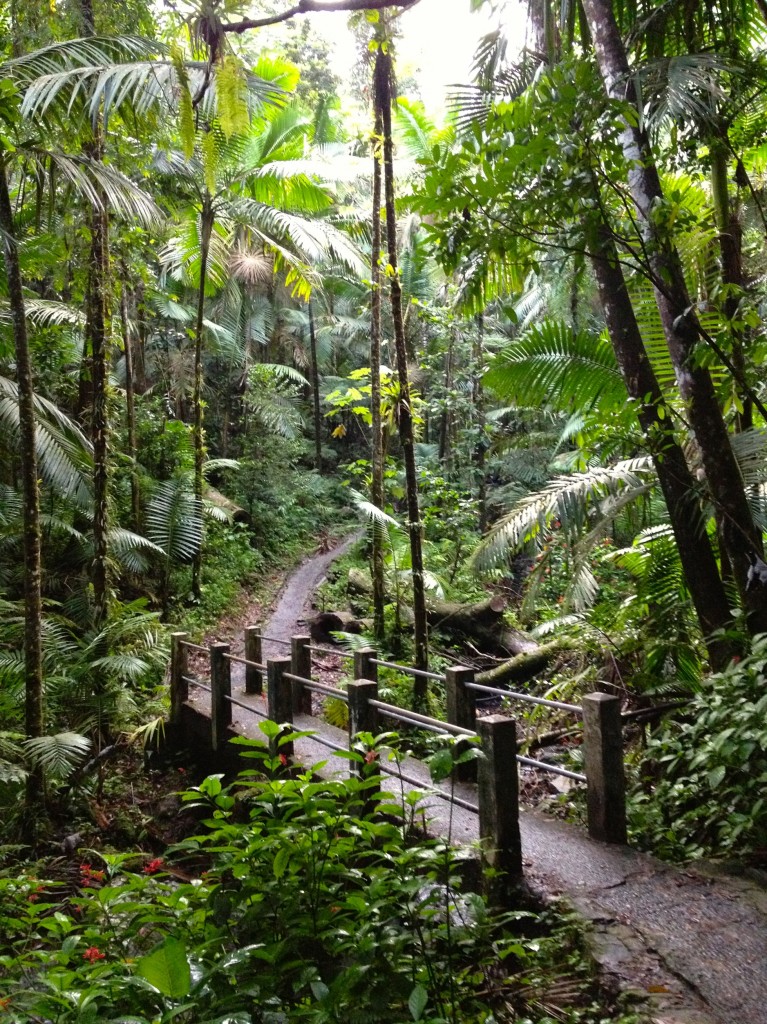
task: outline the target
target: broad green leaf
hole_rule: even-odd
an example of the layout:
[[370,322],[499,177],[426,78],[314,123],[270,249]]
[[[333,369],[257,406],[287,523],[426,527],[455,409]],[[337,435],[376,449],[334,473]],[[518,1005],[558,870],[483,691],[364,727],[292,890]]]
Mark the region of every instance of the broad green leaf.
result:
[[428,761],[430,774],[431,778],[433,782],[439,782],[449,777],[453,768],[453,763],[452,751],[447,748],[443,748],[430,757]]
[[163,995],[172,999],[181,999],[189,994],[191,987],[191,972],[184,943],[170,935],[162,941],[148,954],[138,961],[136,969],[139,976],[143,978]]
[[414,1021],[420,1021],[428,1001],[428,991],[421,985],[416,985],[409,996],[408,1005],[411,1015]]

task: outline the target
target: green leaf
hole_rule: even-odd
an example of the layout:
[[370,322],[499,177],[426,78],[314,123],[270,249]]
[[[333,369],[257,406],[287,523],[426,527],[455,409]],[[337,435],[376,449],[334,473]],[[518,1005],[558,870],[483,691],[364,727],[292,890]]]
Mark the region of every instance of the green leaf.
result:
[[191,972],[184,943],[173,937],[169,936],[161,942],[148,954],[138,961],[136,969],[138,974],[163,995],[172,999],[181,999],[189,994],[191,987]]
[[443,748],[430,757],[428,761],[430,774],[431,778],[433,782],[439,782],[449,777],[453,769],[453,762],[452,751],[447,748]]
[[420,1021],[428,1001],[428,991],[421,985],[416,985],[409,996],[408,1005],[411,1015],[414,1021]]
[[290,847],[284,845],[278,852],[274,859],[273,866],[274,877],[278,879],[283,876],[287,867],[290,857]]
[[726,773],[726,766],[720,765],[708,772],[708,782],[712,789],[716,789],[720,785],[724,778]]

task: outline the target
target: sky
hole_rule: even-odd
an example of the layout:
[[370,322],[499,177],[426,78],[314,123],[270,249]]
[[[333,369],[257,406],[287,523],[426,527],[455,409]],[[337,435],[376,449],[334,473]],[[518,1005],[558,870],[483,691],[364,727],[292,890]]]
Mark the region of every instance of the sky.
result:
[[[416,6],[401,15],[402,38],[398,42],[397,54],[398,76],[402,78],[411,74],[419,81],[421,96],[429,112],[435,116],[444,110],[445,93],[448,86],[467,83],[470,79],[470,68],[478,40],[498,23],[484,11],[470,13],[470,0],[421,0]],[[353,42],[345,24],[348,14],[311,14],[312,24],[334,45],[337,62],[336,72],[343,77],[355,59]],[[523,4],[512,1],[506,14],[507,32],[521,45],[524,38],[525,13]]]

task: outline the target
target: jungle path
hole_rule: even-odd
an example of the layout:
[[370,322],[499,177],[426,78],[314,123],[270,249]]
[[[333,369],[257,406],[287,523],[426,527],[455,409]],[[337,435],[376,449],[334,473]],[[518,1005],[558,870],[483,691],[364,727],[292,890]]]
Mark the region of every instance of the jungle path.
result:
[[[264,627],[264,636],[288,639],[292,636],[305,632],[305,620],[311,609],[311,602],[314,592],[324,578],[331,563],[344,554],[361,538],[362,532],[356,531],[336,546],[326,551],[317,553],[305,560],[288,578],[278,596],[276,605]],[[290,646],[264,641],[262,649],[262,659],[290,656]]]
[[[520,819],[526,884],[542,901],[562,900],[591,925],[590,945],[604,981],[618,992],[635,993],[641,1002],[650,999],[650,1019],[657,1024],[767,1024],[767,890],[746,879],[705,873],[707,869],[679,868],[628,848],[594,842],[581,829],[532,810],[522,810]],[[263,633],[280,638],[303,632],[312,595],[333,560],[349,549],[361,534],[352,535],[332,550],[309,557],[286,581]],[[425,800],[431,831],[465,845],[478,840],[477,814],[467,808],[476,803],[476,790],[469,784],[455,784],[455,793],[467,806],[453,806],[434,794]],[[328,745],[347,746],[347,734],[318,719],[301,716],[294,721],[298,729],[314,729],[318,739],[306,738],[296,742],[296,759],[307,765],[328,762],[322,773],[347,773],[347,762],[333,758]],[[425,765],[408,758],[402,769],[409,781],[390,780],[385,786],[396,799],[401,787],[433,789]],[[233,665],[232,681],[238,698],[263,713],[263,699],[243,694],[242,666]],[[238,712],[235,725],[244,734],[259,737],[255,716]],[[264,659],[285,656],[289,648],[264,641]],[[447,794],[450,782],[438,786]]]

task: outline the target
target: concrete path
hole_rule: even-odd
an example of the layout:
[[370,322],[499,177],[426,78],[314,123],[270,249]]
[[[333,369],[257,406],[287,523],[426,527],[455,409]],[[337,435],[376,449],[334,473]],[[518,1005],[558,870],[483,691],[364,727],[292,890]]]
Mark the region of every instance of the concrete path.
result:
[[[767,1024],[767,891],[743,879],[707,876],[703,871],[676,868],[633,850],[593,842],[581,829],[529,810],[521,812],[521,826],[526,883],[543,901],[564,900],[592,925],[592,947],[606,983],[650,1001],[650,1019],[658,1024]],[[457,783],[454,792],[461,804],[452,808],[446,799],[451,784],[443,783],[443,797],[432,794],[423,800],[433,834],[449,835],[454,843],[472,845],[478,838],[475,786]],[[311,594],[339,549],[312,559],[290,579],[266,631],[269,636],[291,636]],[[316,735],[296,743],[296,759],[307,766],[327,761],[323,774],[347,773],[348,763],[333,756],[333,748],[347,748],[347,734],[315,718],[297,718],[296,728],[315,730]],[[243,694],[241,666],[233,666],[233,696],[252,707],[254,714],[234,706],[235,727],[246,736],[259,737],[258,720],[266,714],[266,700]],[[432,790],[426,766],[410,759],[402,766],[404,781],[392,780],[388,788],[395,799],[406,789]],[[207,708],[207,693],[192,692],[192,702]],[[288,649],[280,645],[265,653],[265,657],[284,655]]]
[[[521,828],[526,884],[542,901],[564,901],[591,925],[591,946],[607,987],[650,1001],[650,1019],[658,1024],[767,1024],[767,891],[743,879],[707,876],[703,871],[673,867],[632,849],[596,843],[582,829],[531,810],[521,811]],[[410,758],[402,766],[403,781],[392,777],[384,786],[396,801],[401,798],[401,789],[430,791],[422,803],[432,834],[450,836],[455,844],[472,845],[478,840],[475,786],[457,783],[452,791],[461,803],[450,810],[450,782],[433,788],[425,765]],[[333,748],[347,749],[347,734],[314,718],[297,717],[296,729],[314,731],[316,736],[296,742],[295,760],[310,767],[326,760],[322,775],[344,775],[349,763],[333,756]],[[254,715],[235,707],[235,728],[247,736],[259,738],[258,722],[266,713],[265,700],[236,692],[237,698],[253,706]]]

